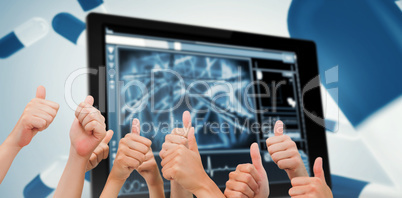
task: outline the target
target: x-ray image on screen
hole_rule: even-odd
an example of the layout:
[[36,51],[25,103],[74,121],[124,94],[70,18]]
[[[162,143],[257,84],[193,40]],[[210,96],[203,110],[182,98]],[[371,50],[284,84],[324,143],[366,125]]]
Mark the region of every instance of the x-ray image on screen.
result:
[[120,91],[120,121],[122,136],[126,133],[130,132],[132,119],[137,118],[141,121],[141,134],[153,141],[152,147],[153,151],[160,151],[166,135],[174,128],[182,127],[182,113],[187,110],[192,114],[192,124],[195,128],[197,142],[200,150],[248,149],[249,145],[256,141],[257,135],[247,124],[251,125],[255,120],[255,105],[252,97],[246,95],[253,93],[250,66],[250,60],[230,57],[209,56],[196,54],[159,51],[151,51],[133,48],[120,48],[118,52]]

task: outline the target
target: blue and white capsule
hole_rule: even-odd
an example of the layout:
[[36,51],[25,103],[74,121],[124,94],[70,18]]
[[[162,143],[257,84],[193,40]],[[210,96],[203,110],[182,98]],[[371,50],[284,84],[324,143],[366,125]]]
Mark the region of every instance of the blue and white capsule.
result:
[[104,1],[102,0],[78,0],[78,2],[83,10],[83,11],[88,12],[86,11],[96,12],[107,13],[107,11],[104,5]]
[[5,36],[0,39],[0,59],[4,59],[9,57],[18,51],[26,47],[28,47],[35,43],[41,39],[46,36],[49,31],[49,27],[48,23],[43,19],[38,17],[34,17],[27,21],[16,28],[11,32]]

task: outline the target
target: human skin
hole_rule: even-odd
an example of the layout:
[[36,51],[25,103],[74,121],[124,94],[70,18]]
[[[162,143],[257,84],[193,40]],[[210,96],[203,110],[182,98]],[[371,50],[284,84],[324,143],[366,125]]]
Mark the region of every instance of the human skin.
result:
[[267,147],[273,161],[277,164],[279,168],[285,170],[290,180],[296,177],[307,177],[309,176],[299,153],[297,147],[296,143],[288,136],[283,134],[283,130],[284,126],[283,122],[279,120],[275,124],[274,128],[274,132],[275,136],[271,137],[266,140]]
[[[97,109],[92,106],[94,101],[93,96],[87,96],[84,102],[80,103],[75,112],[76,117],[70,129],[70,141],[71,143],[69,157],[64,171],[54,194],[54,197],[65,197],[69,198],[73,197],[81,197],[85,176],[86,168],[90,158],[95,149],[105,137],[107,133],[106,131],[105,119]],[[114,133],[110,131],[108,133]]]
[[252,164],[241,164],[237,166],[236,170],[229,174],[229,179],[226,184],[226,188],[224,194],[228,198],[267,198],[269,195],[269,189],[268,178],[265,170],[262,164],[260,152],[257,143],[253,143],[250,148],[250,155],[252,160]]
[[325,180],[325,176],[324,171],[322,167],[323,162],[321,157],[320,157],[315,160],[313,171],[314,169],[314,177],[297,177],[292,179],[291,181],[292,187],[289,191],[289,195],[293,198],[331,198],[333,197],[331,189],[330,189]]
[[151,147],[152,142],[147,138],[140,136],[140,123],[138,119],[133,119],[132,131],[120,140],[119,146],[115,161],[104,188],[101,197],[117,197],[120,190],[126,180],[134,170],[137,170],[139,173],[146,181],[151,198],[164,197],[163,181],[160,175],[159,170],[153,155]]
[[20,118],[12,131],[6,139],[0,146],[0,184],[1,184],[9,169],[12,163],[16,156],[22,148],[29,144],[34,136],[39,132],[45,130],[53,121],[57,113],[59,108],[59,104],[45,99],[46,97],[46,89],[42,86],[38,86],[36,93],[36,97],[29,102],[25,108]]
[[[165,142],[180,145],[180,144],[186,146],[188,149],[188,138],[187,140],[189,130],[191,129],[191,116],[189,112],[185,111],[182,116],[183,128],[176,128],[172,130],[172,133],[165,136]],[[171,185],[171,189],[170,196],[172,198],[192,198],[193,194],[187,190],[183,188],[180,184],[173,180],[170,181]],[[161,153],[165,152],[167,150],[163,151],[163,147]]]
[[108,144],[109,142],[113,136],[113,131],[109,130],[106,135],[99,145],[97,146],[91,155],[87,164],[86,168],[86,172],[91,170],[95,168],[100,162],[108,157],[109,152],[109,148]]
[[204,169],[202,163],[194,133],[194,128],[192,127],[188,133],[188,149],[184,144],[180,143],[181,144],[167,142],[165,141],[163,145],[163,149],[160,153],[162,160],[161,164],[163,168],[162,169],[163,177],[171,181],[174,181],[186,190],[190,192],[196,196],[200,198],[219,197],[225,197],[218,187],[211,179],[207,174]]

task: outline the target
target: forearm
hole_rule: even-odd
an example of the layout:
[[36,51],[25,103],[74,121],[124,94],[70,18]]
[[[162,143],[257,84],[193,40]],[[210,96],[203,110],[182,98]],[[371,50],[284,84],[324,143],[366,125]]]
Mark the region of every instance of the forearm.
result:
[[77,198],[81,197],[83,187],[85,178],[85,170],[88,159],[77,155],[73,148],[70,148],[70,155],[63,173],[57,187],[55,192],[54,197],[58,198],[60,197],[73,198],[77,197]]
[[296,177],[309,177],[309,175],[304,165],[303,163],[303,165],[299,167],[295,170],[291,170],[287,171],[288,176],[290,180],[291,180]]
[[10,139],[9,137],[2,143],[4,144],[0,145],[0,162],[1,160],[0,167],[0,184],[1,184],[7,173],[14,159],[21,149],[21,147],[11,145]]
[[201,198],[208,198],[212,197],[219,198],[225,198],[225,197],[222,192],[214,182],[207,176],[207,178],[203,181],[199,183],[202,184],[200,189],[194,191],[193,193],[196,197]]
[[108,178],[103,190],[100,197],[103,198],[110,198],[117,197],[121,189],[125,182],[125,180],[118,179],[114,179],[113,177],[113,173],[111,173]]
[[148,185],[149,194],[149,198],[163,198],[165,197],[164,190],[163,180],[161,180],[158,184]]
[[173,198],[193,198],[193,194],[187,190],[185,189],[179,184],[175,181],[171,181],[171,192],[170,197]]

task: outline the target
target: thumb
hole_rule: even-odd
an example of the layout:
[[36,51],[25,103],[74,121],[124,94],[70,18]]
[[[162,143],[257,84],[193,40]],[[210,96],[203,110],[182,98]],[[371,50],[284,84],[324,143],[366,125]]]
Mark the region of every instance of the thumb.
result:
[[252,161],[252,163],[257,170],[258,171],[264,170],[265,172],[264,166],[263,168],[261,157],[259,148],[257,143],[253,143],[250,148],[250,154]]
[[193,151],[198,153],[199,152],[198,150],[198,146],[196,141],[194,127],[191,127],[190,131],[189,129],[188,137],[188,141],[189,149]]
[[46,95],[46,91],[45,87],[41,86],[38,86],[37,89],[36,94],[36,98],[45,99]]
[[191,127],[191,116],[189,111],[184,111],[182,117],[183,127],[186,133],[186,135],[189,131]]
[[106,134],[103,140],[102,141],[103,143],[108,144],[111,139],[113,136],[114,132],[112,130],[108,130],[106,133]]
[[132,125],[132,129],[131,131],[133,134],[140,135],[140,121],[136,118],[134,119],[133,120]]
[[323,161],[321,157],[318,157],[315,161],[313,169],[314,173],[314,176],[319,178],[326,183],[325,178],[324,171],[322,167],[323,163]]
[[282,121],[281,120],[277,120],[279,121],[276,121],[274,128],[274,132],[275,136],[278,136],[283,135],[283,128],[284,126]]
[[85,100],[85,104],[86,103],[92,106],[94,102],[94,98],[90,95],[88,95]]

